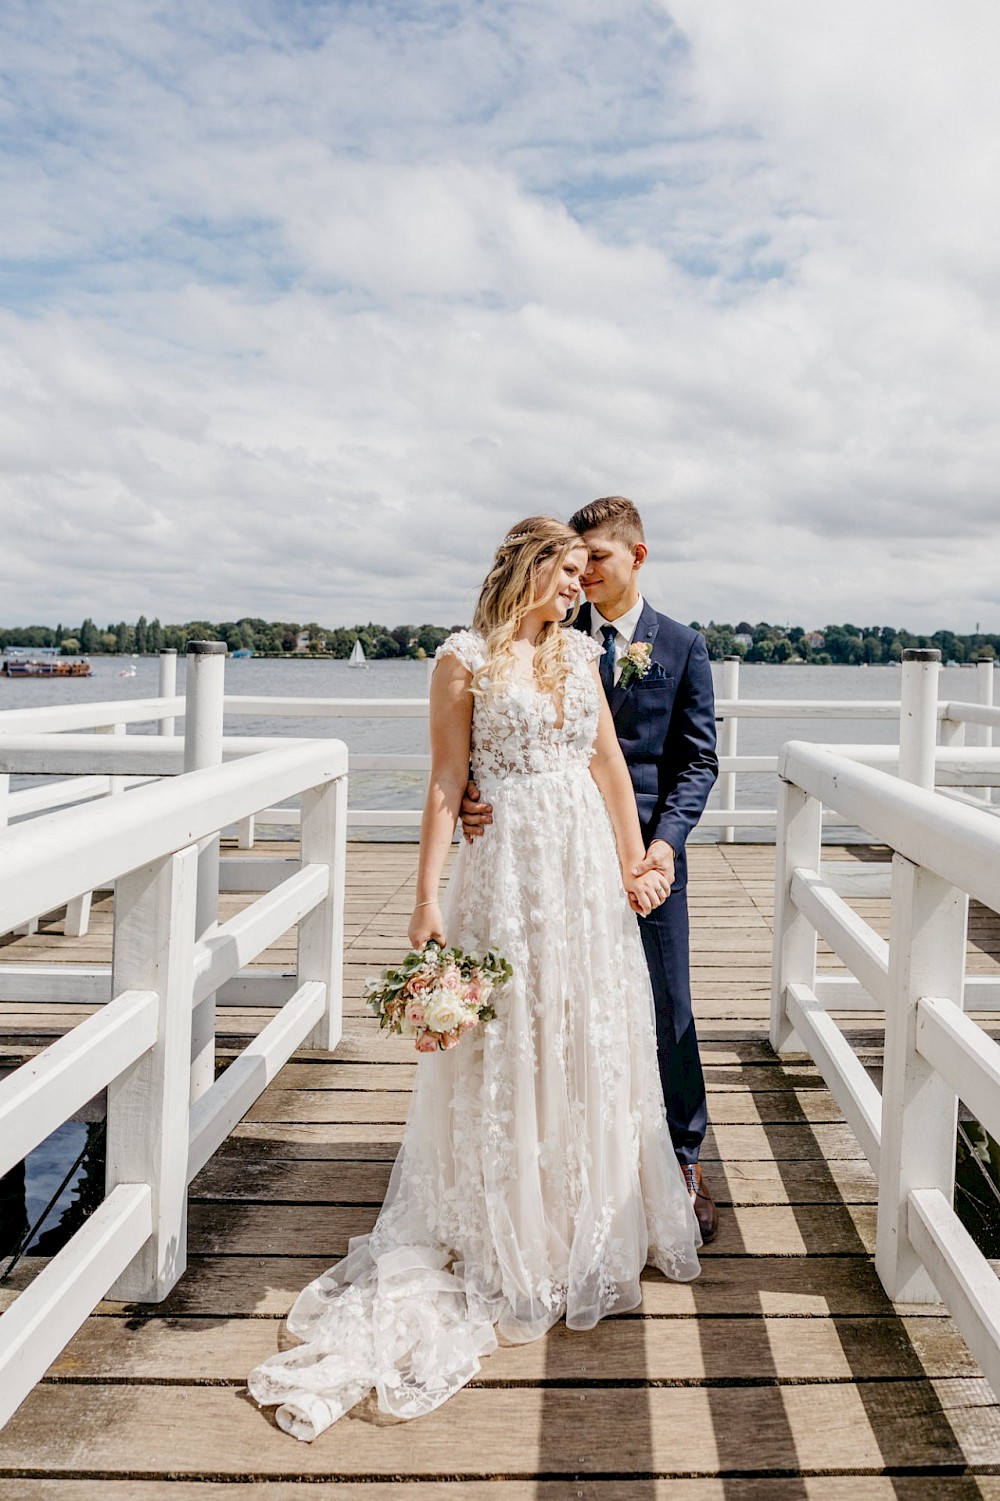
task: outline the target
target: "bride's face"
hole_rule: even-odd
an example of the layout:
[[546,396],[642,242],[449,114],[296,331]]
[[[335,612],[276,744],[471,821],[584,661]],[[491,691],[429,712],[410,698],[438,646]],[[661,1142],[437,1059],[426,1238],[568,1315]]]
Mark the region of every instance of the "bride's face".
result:
[[574,547],[560,559],[554,559],[543,565],[537,576],[538,610],[543,620],[562,621],[578,603],[581,591],[581,580],[587,565],[588,556],[586,546],[582,545],[578,548]]

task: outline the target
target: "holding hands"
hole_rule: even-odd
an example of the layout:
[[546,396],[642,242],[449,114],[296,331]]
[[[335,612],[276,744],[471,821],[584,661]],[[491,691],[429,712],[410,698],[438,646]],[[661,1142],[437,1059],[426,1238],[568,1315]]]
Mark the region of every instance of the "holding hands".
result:
[[662,840],[654,840],[642,860],[623,875],[624,882],[630,905],[640,916],[648,916],[649,912],[668,899],[674,879],[674,852],[671,846]]
[[663,899],[658,889],[654,887],[650,876],[646,875],[638,877],[625,873],[623,879],[629,904],[639,916],[647,917],[653,909],[659,906]]
[[653,840],[642,861],[632,869],[632,874],[637,877],[649,874],[656,878],[658,888],[662,890],[661,900],[667,900],[675,880],[675,855],[672,846],[663,840]]

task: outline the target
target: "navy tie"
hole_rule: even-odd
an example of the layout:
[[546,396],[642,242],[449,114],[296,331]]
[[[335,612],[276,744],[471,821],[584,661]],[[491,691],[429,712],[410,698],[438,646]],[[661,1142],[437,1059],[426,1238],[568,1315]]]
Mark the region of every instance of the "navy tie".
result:
[[604,651],[600,660],[599,673],[606,695],[610,699],[613,689],[616,660],[615,645],[617,630],[614,625],[606,625],[601,628],[601,632],[604,638]]

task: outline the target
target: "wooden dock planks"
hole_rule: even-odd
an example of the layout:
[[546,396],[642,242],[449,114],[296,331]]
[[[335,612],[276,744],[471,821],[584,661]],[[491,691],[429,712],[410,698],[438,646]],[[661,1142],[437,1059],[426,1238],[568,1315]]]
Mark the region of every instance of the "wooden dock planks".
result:
[[[248,1402],[242,1383],[250,1366],[285,1340],[282,1318],[298,1289],[342,1252],[346,1238],[372,1224],[398,1143],[414,1071],[410,1047],[378,1035],[361,1002],[361,980],[402,952],[415,864],[413,845],[363,844],[350,848],[346,1040],[335,1058],[297,1054],[191,1187],[190,1269],[164,1305],[102,1304],[0,1436],[0,1501],[231,1501],[304,1501],[329,1492],[349,1501],[411,1495],[423,1501],[559,1501],[570,1497],[691,1501],[833,1501],[999,1497],[1000,1408],[949,1319],[935,1306],[892,1310],[872,1269],[875,1181],[814,1066],[801,1058],[779,1063],[766,1045],[774,852],[766,846],[694,846],[690,849],[693,975],[713,1122],[703,1160],[723,1213],[720,1239],[704,1253],[702,1278],[681,1286],[647,1272],[642,1307],[580,1335],[559,1327],[541,1342],[496,1352],[473,1384],[435,1414],[408,1426],[385,1421],[368,1402],[310,1447],[288,1439]],[[107,961],[111,913],[104,899],[87,940],[63,940],[57,915],[40,933],[0,948],[2,959]],[[4,1050],[12,1062],[79,1018],[79,1009],[3,1005]],[[1000,921],[979,909],[970,930],[970,969],[998,967]],[[220,1014],[220,1054],[224,1059],[265,1017],[247,1008]],[[850,1023],[865,1061],[879,1062],[877,1017]],[[877,925],[884,922],[886,902],[862,897],[853,904]],[[293,963],[292,946],[283,942],[260,962]],[[869,850],[830,849],[829,859],[871,859]],[[18,1268],[15,1289],[38,1268]]]

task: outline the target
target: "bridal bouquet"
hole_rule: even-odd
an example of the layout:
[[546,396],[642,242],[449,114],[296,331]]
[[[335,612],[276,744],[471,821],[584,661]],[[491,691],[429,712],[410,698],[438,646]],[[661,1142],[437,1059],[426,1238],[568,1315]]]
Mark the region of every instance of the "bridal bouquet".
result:
[[432,939],[422,951],[409,951],[399,968],[385,970],[380,978],[366,981],[366,1002],[379,1020],[380,1028],[414,1039],[417,1051],[428,1052],[450,1048],[479,1023],[493,1019],[496,1013],[489,1000],[494,987],[512,978],[512,966],[494,949],[484,955],[466,954],[456,948],[444,949]]

